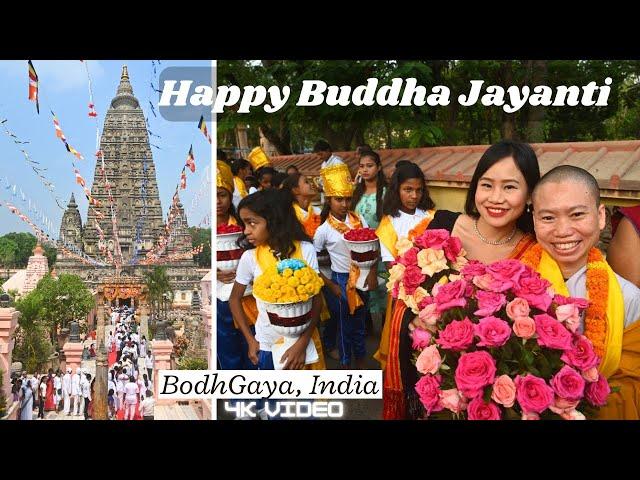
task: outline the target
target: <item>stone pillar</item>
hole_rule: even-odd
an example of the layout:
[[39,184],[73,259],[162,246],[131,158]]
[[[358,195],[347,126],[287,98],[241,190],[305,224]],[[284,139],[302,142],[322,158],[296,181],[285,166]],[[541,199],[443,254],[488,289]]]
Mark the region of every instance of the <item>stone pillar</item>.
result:
[[140,302],[139,308],[136,314],[138,316],[140,323],[140,337],[145,336],[148,340],[149,336],[148,323],[149,314],[149,310],[148,306],[146,302]]
[[108,307],[104,305],[104,300],[101,292],[99,292],[97,298],[96,336],[97,340],[96,367],[95,388],[93,401],[94,403],[92,419],[97,420],[108,420],[108,356],[107,347],[105,344],[106,339],[105,328],[105,311]]
[[154,395],[157,405],[164,405],[173,403],[173,400],[161,400],[157,398],[159,393],[158,370],[167,370],[171,369],[171,356],[173,349],[173,343],[168,340],[154,340],[151,342],[154,361],[153,371]]
[[211,270],[202,279],[200,284],[202,293],[200,314],[203,320],[203,324],[205,328],[205,344],[207,351],[207,356],[208,368],[211,369],[215,368],[215,364],[213,360],[213,357],[215,353],[215,347],[213,347],[211,309],[212,311],[211,302],[212,287],[211,280]]
[[77,368],[81,367],[82,357],[83,350],[84,348],[82,343],[70,342],[66,342],[63,348],[65,354],[66,364],[66,368],[71,368],[73,373],[75,373]]
[[3,387],[8,408],[11,401],[11,385],[10,378],[12,358],[12,352],[14,344],[13,339],[13,334],[16,328],[20,314],[15,308],[0,308],[0,369],[2,370],[3,382]]

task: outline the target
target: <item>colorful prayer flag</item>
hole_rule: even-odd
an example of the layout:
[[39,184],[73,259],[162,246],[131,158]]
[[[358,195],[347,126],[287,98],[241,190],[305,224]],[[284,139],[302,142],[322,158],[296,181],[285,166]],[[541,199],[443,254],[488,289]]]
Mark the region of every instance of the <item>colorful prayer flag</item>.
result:
[[29,87],[29,92],[28,99],[36,103],[37,112],[39,115],[38,85],[38,77],[34,67],[30,59],[28,62]]
[[195,165],[195,158],[194,158],[192,145],[191,145],[186,162],[186,166],[190,168],[191,172],[194,173],[196,168]]
[[201,116],[200,120],[199,121],[198,127],[202,132],[210,143],[212,143],[212,140],[208,133],[206,124],[204,120],[204,116]]

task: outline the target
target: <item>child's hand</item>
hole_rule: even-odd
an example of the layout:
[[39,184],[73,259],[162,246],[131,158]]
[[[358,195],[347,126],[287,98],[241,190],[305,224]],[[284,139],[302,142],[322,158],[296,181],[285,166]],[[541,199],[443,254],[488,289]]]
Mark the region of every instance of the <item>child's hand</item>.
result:
[[301,337],[298,341],[284,353],[281,359],[282,362],[285,362],[283,369],[287,369],[298,370],[302,369],[305,365],[306,354],[306,350],[308,342]]
[[372,291],[377,289],[378,285],[377,276],[377,270],[376,268],[372,268],[369,273],[366,279],[365,283],[368,289],[368,291]]
[[255,340],[255,337],[248,341],[248,356],[253,365],[257,365],[258,363],[259,342]]
[[218,269],[216,273],[217,279],[219,281],[226,284],[234,283],[236,274],[235,270],[222,270]]
[[342,295],[342,291],[339,285],[334,282],[329,282],[328,287],[335,297],[340,298]]

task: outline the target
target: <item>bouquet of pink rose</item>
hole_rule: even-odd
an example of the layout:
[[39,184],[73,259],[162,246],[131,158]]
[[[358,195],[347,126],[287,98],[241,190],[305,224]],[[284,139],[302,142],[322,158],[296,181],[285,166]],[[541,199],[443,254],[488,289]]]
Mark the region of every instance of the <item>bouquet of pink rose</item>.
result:
[[[587,300],[551,294],[550,283],[529,267],[516,260],[505,260],[486,265],[476,261],[466,263],[459,257],[464,254],[458,239],[451,237],[446,230],[428,230],[400,254],[390,272],[391,278],[388,286],[397,298],[408,298],[407,305],[416,302],[418,316],[411,324],[415,366],[421,376],[414,387],[427,417],[436,412],[449,418],[464,418],[475,420],[562,418],[567,419],[585,419],[584,413],[595,413],[595,408],[606,404],[610,389],[607,380],[598,373],[599,360],[588,337],[578,334],[581,312],[589,306]],[[403,270],[404,277],[394,277],[394,269]]]

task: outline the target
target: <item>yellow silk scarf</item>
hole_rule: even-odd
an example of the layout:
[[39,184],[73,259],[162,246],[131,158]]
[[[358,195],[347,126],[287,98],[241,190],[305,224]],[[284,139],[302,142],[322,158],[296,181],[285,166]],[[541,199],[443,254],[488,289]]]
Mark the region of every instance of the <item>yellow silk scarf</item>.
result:
[[[349,308],[349,313],[353,315],[357,308],[364,305],[356,290],[356,283],[360,273],[359,267],[351,261],[348,281],[346,287],[347,301]],[[338,220],[330,214],[327,219],[329,225],[343,235],[347,232],[353,229],[357,229],[363,227],[357,214],[353,212],[348,212],[349,219],[352,226],[350,227],[345,223]]]

